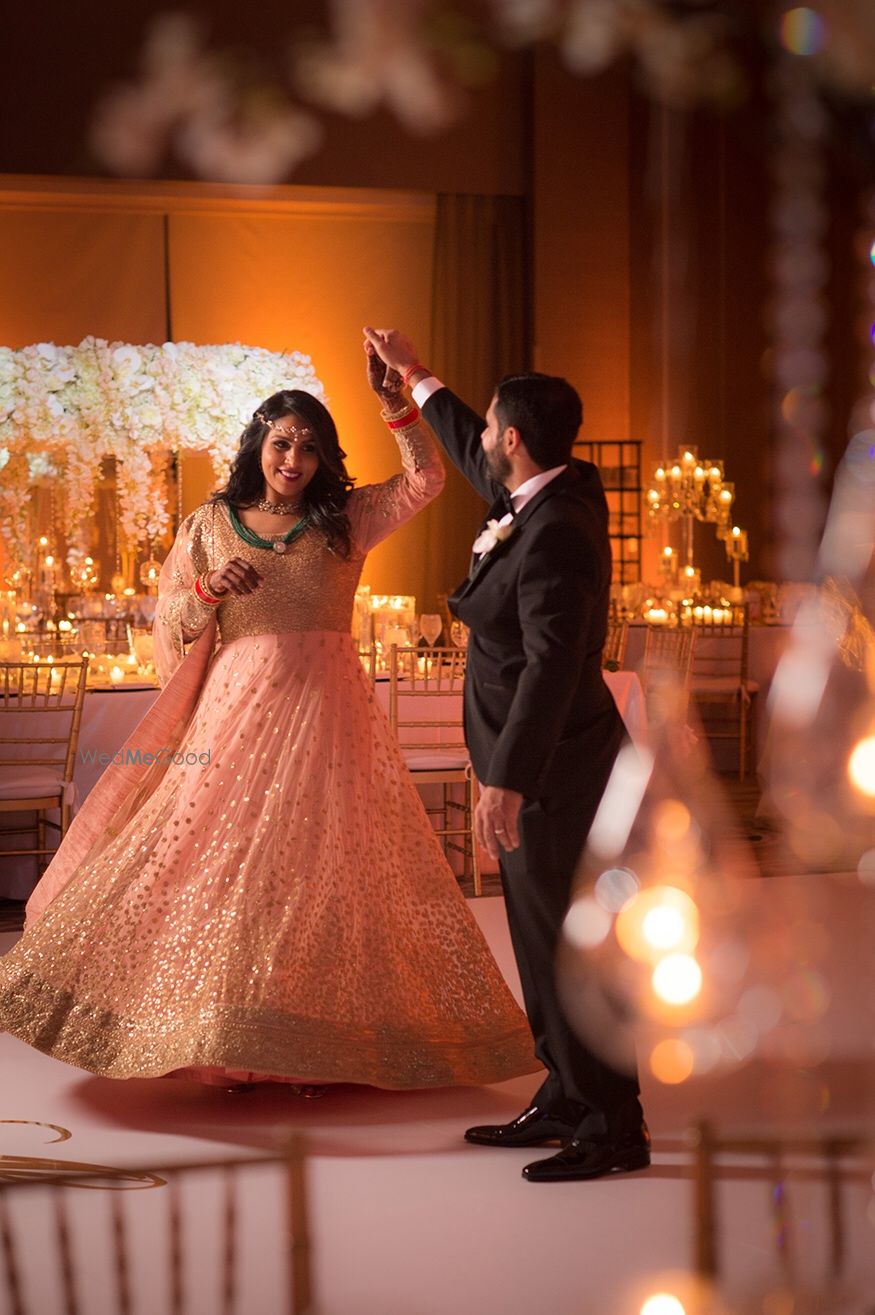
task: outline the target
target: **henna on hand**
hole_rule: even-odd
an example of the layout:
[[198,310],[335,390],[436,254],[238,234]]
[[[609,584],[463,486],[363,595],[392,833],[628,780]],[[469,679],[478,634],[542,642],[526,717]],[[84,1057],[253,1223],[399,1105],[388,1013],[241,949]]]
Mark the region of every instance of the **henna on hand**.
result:
[[382,398],[388,401],[395,399],[402,390],[402,380],[399,372],[385,364],[370,345],[365,347],[367,358],[367,376],[370,387]]
[[209,575],[208,588],[215,596],[222,596],[229,593],[239,596],[244,596],[257,590],[261,585],[264,579],[252,564],[240,558],[232,558],[220,568]]

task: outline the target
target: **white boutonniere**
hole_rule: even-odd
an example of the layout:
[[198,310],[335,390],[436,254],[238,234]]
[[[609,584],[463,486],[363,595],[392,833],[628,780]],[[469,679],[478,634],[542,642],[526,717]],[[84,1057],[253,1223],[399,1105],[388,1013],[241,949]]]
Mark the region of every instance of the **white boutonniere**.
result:
[[485,555],[490,552],[500,543],[508,539],[515,529],[513,513],[506,513],[500,520],[490,519],[475,541],[472,550],[476,554]]

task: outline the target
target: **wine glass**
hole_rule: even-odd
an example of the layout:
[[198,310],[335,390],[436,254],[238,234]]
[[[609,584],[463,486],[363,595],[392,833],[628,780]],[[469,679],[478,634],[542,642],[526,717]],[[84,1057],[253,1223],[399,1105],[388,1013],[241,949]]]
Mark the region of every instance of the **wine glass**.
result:
[[419,618],[419,631],[429,647],[434,647],[442,631],[442,617],[438,614],[431,614],[423,613]]
[[451,623],[450,633],[451,643],[458,648],[467,648],[468,643],[469,629],[462,621],[455,619]]

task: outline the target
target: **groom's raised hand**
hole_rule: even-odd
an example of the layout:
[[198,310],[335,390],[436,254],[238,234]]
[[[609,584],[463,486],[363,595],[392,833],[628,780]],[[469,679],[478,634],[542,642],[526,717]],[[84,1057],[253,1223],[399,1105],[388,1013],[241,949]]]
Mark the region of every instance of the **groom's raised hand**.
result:
[[415,347],[412,341],[398,330],[391,329],[387,330],[374,328],[366,326],[363,331],[366,351],[369,346],[386,365],[401,374],[404,370],[417,364],[418,360]]

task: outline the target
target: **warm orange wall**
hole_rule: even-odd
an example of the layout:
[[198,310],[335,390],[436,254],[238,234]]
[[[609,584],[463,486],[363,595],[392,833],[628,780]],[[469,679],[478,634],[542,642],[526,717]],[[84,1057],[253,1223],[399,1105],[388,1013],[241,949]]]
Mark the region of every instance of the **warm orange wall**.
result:
[[[352,473],[363,483],[386,478],[400,468],[398,453],[365,380],[361,328],[366,323],[403,326],[429,358],[434,228],[434,199],[420,194],[285,188],[246,190],[154,184],[130,185],[36,180],[26,192],[22,180],[0,178],[0,277],[5,294],[0,299],[0,342],[18,346],[37,341],[75,343],[88,334],[131,342],[181,340],[199,343],[238,342],[309,354],[325,387]],[[429,537],[428,510],[372,552],[363,577],[378,592],[415,594],[422,608],[433,609],[436,593],[457,583],[454,565],[441,566],[442,547]],[[195,458],[184,462],[185,511],[203,499],[211,486],[205,461]],[[169,239],[168,298],[162,245],[165,222]]]
[[[364,324],[403,325],[427,355],[429,348],[434,204],[426,198],[390,195],[295,204],[269,215],[256,210],[173,214],[170,226],[173,337],[198,343],[243,341],[278,351],[305,350],[325,387],[351,471],[361,484],[386,478],[400,468],[397,450],[379,414],[379,407],[365,380],[361,329]],[[422,515],[372,552],[363,579],[377,592],[412,593],[432,606],[434,598],[427,598],[426,521]]]
[[164,277],[162,221],[160,214],[109,214],[97,208],[63,209],[33,197],[20,204],[5,202],[0,192],[0,344],[17,348],[41,341],[75,345],[87,335],[131,342],[161,342],[164,337]]
[[552,51],[541,50],[536,68],[534,110],[534,367],[567,376],[582,393],[585,415],[584,439],[630,439],[630,403],[629,284],[628,91],[625,79],[614,72],[588,79],[572,78]]

